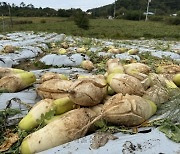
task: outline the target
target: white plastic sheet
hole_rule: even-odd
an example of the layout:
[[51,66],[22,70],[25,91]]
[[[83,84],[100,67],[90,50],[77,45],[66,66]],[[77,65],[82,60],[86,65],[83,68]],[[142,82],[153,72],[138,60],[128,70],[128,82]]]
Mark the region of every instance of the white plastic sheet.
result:
[[87,56],[83,56],[80,54],[64,55],[48,54],[50,55],[47,55],[40,59],[40,61],[44,63],[45,65],[58,66],[58,67],[65,66],[65,67],[70,66],[76,66],[80,65],[82,61],[88,59],[88,57]]
[[39,153],[40,154],[61,154],[59,153],[68,154],[161,154],[176,154],[180,153],[180,144],[173,142],[170,140],[162,133],[157,129],[150,128],[153,130],[151,132],[144,134],[139,133],[134,135],[133,135],[118,133],[114,135],[119,138],[115,140],[109,140],[107,144],[105,146],[101,147],[98,149],[92,149],[91,147],[92,139],[94,135],[90,135],[66,144],[61,145],[56,147]]
[[[34,34],[34,32],[18,32],[14,33],[11,33],[1,37],[0,44],[0,53],[1,53],[0,58],[4,61],[3,64],[0,60],[0,66],[5,67],[11,67],[18,64],[22,61],[26,60],[27,59],[31,59],[38,56],[39,54],[43,52],[43,50],[47,50],[48,48],[47,43],[55,42],[59,42],[64,40],[66,36],[63,34],[52,33],[48,34],[46,33],[42,33]],[[11,45],[16,47],[17,48],[15,52],[14,53],[10,53],[2,54],[1,52],[3,49],[6,45]]]
[[[13,98],[17,98],[21,100],[23,102],[27,104],[31,104],[34,105],[35,103],[36,101],[37,103],[38,97],[36,91],[32,89],[27,90],[29,89],[15,93],[4,93],[0,94],[0,110],[5,109],[7,104],[6,103]],[[17,109],[19,108],[19,104],[14,102],[14,104],[13,102],[11,108],[15,108]]]

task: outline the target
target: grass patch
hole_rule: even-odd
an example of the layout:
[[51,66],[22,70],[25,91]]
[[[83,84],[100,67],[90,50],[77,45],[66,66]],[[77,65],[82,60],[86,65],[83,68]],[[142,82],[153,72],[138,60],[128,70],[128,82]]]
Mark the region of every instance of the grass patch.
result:
[[151,67],[151,72],[156,72],[156,68],[159,66],[163,65],[164,64],[168,65],[177,64],[177,65],[180,64],[176,61],[171,59],[172,58],[167,57],[159,58],[154,56],[147,52],[148,53],[143,53],[139,54],[142,64],[143,63]]
[[[37,32],[42,31],[51,32],[64,33],[68,35],[80,36],[89,37],[101,38],[122,39],[137,39],[141,37],[144,37],[148,39],[151,38],[163,39],[161,38],[169,39],[173,39],[180,40],[180,27],[176,25],[170,25],[166,23],[162,22],[158,22],[150,21],[146,22],[142,21],[133,21],[118,19],[114,20],[102,19],[91,19],[90,22],[90,26],[89,30],[84,30],[77,27],[73,21],[67,18],[49,17],[25,17],[27,18],[21,17],[14,17],[13,20],[16,24],[16,22],[25,20],[26,21],[32,21],[32,23],[30,24],[26,24],[14,25],[12,29],[10,25],[9,27],[9,20],[7,17],[5,20],[5,28],[4,32],[17,31],[33,31]],[[2,21],[0,21],[0,25],[2,25]],[[0,32],[2,32],[2,28],[1,27]]]

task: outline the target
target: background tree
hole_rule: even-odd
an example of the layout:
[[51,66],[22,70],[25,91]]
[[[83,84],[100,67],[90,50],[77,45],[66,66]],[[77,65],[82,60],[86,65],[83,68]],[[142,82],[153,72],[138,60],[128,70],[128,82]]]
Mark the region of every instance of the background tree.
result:
[[89,20],[88,15],[80,10],[76,12],[74,16],[74,21],[76,25],[80,28],[87,30],[89,29]]

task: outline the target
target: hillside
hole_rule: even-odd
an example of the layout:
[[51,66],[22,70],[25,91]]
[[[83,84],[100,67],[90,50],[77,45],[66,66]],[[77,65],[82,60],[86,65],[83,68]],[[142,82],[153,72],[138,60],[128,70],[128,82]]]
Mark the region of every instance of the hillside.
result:
[[[154,13],[157,15],[168,15],[173,13],[177,13],[180,9],[180,1],[178,0],[152,0],[150,4],[149,11]],[[128,11],[138,11],[142,13],[146,11],[147,5],[147,0],[117,0],[115,3],[116,12],[116,16],[122,15],[124,13]],[[88,10],[87,12],[92,12],[93,16],[97,17],[102,16],[107,16],[111,15],[112,16],[114,12],[114,3],[112,4],[101,7]]]

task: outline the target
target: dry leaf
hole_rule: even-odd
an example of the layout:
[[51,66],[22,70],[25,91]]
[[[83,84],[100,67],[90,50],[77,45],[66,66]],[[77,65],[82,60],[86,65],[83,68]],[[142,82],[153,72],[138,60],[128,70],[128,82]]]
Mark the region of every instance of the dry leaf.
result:
[[96,133],[92,140],[91,148],[94,149],[98,149],[100,147],[104,146],[108,141],[109,140],[114,140],[119,138],[109,133],[101,132],[97,132],[99,133]]
[[3,152],[9,150],[12,145],[17,141],[18,141],[19,138],[17,133],[13,134],[15,133],[9,133],[8,135],[7,133],[6,139],[2,145],[0,147],[0,152]]

